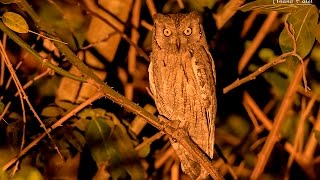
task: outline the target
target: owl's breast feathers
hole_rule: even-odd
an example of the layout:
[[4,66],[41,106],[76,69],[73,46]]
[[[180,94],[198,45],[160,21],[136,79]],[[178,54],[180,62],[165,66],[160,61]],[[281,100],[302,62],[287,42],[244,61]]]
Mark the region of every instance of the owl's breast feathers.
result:
[[159,113],[172,120],[180,120],[182,126],[186,125],[190,137],[212,158],[213,154],[214,138],[214,125],[216,109],[215,88],[215,76],[213,60],[206,48],[202,46],[197,46],[192,50],[173,54],[160,51],[152,52],[152,62],[149,68],[150,77],[150,88],[153,94]]

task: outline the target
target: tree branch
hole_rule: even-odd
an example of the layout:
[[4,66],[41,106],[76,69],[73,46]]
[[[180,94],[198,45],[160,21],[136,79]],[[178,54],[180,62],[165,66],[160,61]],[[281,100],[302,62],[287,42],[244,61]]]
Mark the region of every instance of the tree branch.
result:
[[[164,125],[160,123],[156,117],[139,106],[126,98],[117,92],[107,85],[87,66],[83,62],[64,44],[58,42],[54,42],[57,48],[66,56],[68,60],[80,70],[85,76],[86,81],[90,84],[95,86],[99,89],[98,92],[101,93],[111,100],[124,107],[130,111],[146,119],[149,123],[155,127],[160,130],[164,130]],[[190,154],[194,155],[201,165],[207,169],[210,174],[213,178],[218,180],[222,179],[217,170],[213,168],[209,161],[201,151],[198,146],[191,141],[189,137],[185,137],[186,132],[175,134],[173,132],[181,132],[181,130],[172,129],[168,130],[164,131],[173,138],[177,139],[177,142],[182,144],[186,148]],[[22,0],[17,3],[21,8],[27,12],[36,24],[36,25],[49,34],[49,36],[56,38],[53,29],[49,25],[42,21],[25,0]],[[12,163],[8,163],[4,168],[3,166],[3,171],[7,169]],[[75,113],[80,108],[83,106],[78,106],[73,112]],[[45,135],[46,134],[42,134],[39,138],[39,142]],[[27,146],[30,148],[18,154],[26,153],[31,147]],[[70,115],[63,118],[66,120],[70,117],[71,113],[68,114]],[[18,156],[9,162],[16,161]],[[182,133],[183,138],[179,137]],[[60,123],[65,121],[59,120]],[[52,130],[48,131],[51,132]]]

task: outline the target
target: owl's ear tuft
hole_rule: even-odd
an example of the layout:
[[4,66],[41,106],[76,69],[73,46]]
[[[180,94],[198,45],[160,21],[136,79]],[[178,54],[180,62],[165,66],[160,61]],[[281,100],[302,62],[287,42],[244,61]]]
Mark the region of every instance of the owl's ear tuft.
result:
[[160,13],[155,13],[157,14],[154,14],[152,18],[153,20],[154,21],[164,18],[165,15],[164,15]]
[[192,13],[191,11],[188,15],[190,19],[195,20],[199,22],[201,21],[201,17],[199,13],[194,11]]

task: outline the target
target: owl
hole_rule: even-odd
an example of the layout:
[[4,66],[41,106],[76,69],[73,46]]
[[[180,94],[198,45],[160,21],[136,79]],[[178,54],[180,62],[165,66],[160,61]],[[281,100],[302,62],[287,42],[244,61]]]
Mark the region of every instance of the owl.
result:
[[[212,159],[214,151],[214,135],[215,127],[214,125],[216,113],[216,92],[215,88],[216,80],[215,66],[211,55],[209,51],[199,14],[194,12],[187,14],[168,14],[170,15],[156,14],[154,17],[154,21],[152,43],[152,52],[150,56],[151,62],[148,69],[149,75],[150,89],[153,95],[159,114],[173,121],[179,121],[179,128],[183,128],[187,131],[189,136],[202,150],[208,156]],[[180,144],[176,143],[171,139],[171,143],[180,160],[182,166],[182,170],[193,179],[205,179],[208,173]]]

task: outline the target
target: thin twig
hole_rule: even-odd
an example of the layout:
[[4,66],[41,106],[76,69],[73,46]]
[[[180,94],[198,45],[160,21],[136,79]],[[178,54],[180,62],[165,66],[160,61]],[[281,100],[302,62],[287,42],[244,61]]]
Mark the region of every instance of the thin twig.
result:
[[316,97],[317,101],[320,101],[320,94],[317,93],[312,91],[305,91],[305,87],[299,86],[298,89],[298,93],[306,97],[311,98],[313,98],[311,97],[315,94],[317,94],[317,99]]
[[[262,123],[268,131],[271,131],[273,129],[273,125],[271,121],[271,120],[268,119],[263,112],[258,106],[247,92],[244,95],[244,101],[248,104],[250,109],[252,109],[253,112],[259,121],[262,122]],[[309,159],[305,158],[304,155],[298,152],[296,153],[294,148],[289,142],[285,142],[284,147],[284,148],[288,153],[289,154],[294,154],[294,158],[297,163],[303,168],[306,173],[307,174],[311,177],[314,173],[312,169],[310,166],[312,167],[312,164]],[[251,151],[265,141],[266,138],[263,138],[258,141],[253,145],[250,148]],[[280,134],[277,138],[277,140],[278,142],[281,138]],[[315,144],[317,144],[317,143],[315,139]],[[320,118],[320,114],[319,112],[319,116]]]
[[12,31],[3,24],[1,20],[0,22],[0,29],[9,36],[12,40],[29,53],[34,56],[37,61],[48,67],[56,72],[58,72],[57,73],[75,80],[78,81],[84,82],[86,78],[82,77],[78,77],[54,65],[47,61],[42,57],[40,55],[18,36]]
[[150,61],[149,58],[149,57],[136,43],[132,42],[130,38],[118,28],[113,24],[106,18],[95,12],[90,9],[84,4],[81,2],[79,2],[79,6],[86,11],[87,11],[88,14],[93,16],[99,19],[108,25],[118,33],[119,33],[120,36],[132,46],[136,49],[139,54],[140,55],[148,61]]
[[185,7],[183,1],[184,0],[177,0],[179,8],[182,9],[186,8]]
[[[58,127],[62,126],[63,123],[87,106],[94,102],[96,100],[102,97],[104,95],[100,92],[98,92],[92,97],[87,100],[78,106],[63,117],[56,122],[48,129],[48,133],[50,133],[55,129]],[[6,164],[3,166],[2,171],[5,171],[16,162],[19,158],[25,154],[32,148],[36,145],[45,137],[46,137],[47,133],[43,133],[34,140],[27,146],[21,151],[12,159]]]
[[[140,116],[136,116],[132,121],[130,125],[130,130],[134,133],[136,134],[134,135],[139,135],[143,128],[147,125],[147,121],[141,117]],[[153,114],[156,113],[157,109],[153,106],[149,104],[146,104],[144,107],[145,110]]]
[[[4,78],[5,68],[5,64],[3,59],[3,55],[1,53],[0,66],[0,88],[4,83]],[[5,34],[3,34],[2,43],[3,44],[5,49],[6,49],[7,35]],[[1,97],[0,99],[1,101]],[[0,120],[1,122],[1,118]]]
[[254,127],[254,131],[255,133],[259,133],[264,129],[260,127],[257,121],[257,119],[254,115],[254,113],[253,113],[251,108],[249,106],[245,101],[243,101],[243,105],[247,112],[249,117],[250,117],[250,119]]
[[[5,88],[5,90],[8,90],[11,84],[13,78],[14,77],[10,76],[7,81]],[[15,71],[18,70],[21,66],[23,62],[24,61],[20,61],[17,65],[15,69]]]
[[313,156],[316,150],[316,148],[318,144],[317,139],[316,141],[314,130],[320,130],[320,109],[319,107],[318,112],[315,122],[313,126],[313,130],[311,131],[309,135],[309,139],[308,139],[304,150],[303,155],[308,162],[312,161],[313,160]]
[[[286,114],[288,110],[291,106],[293,101],[293,98],[292,98],[297,91],[301,79],[305,80],[304,78],[305,74],[304,69],[308,63],[308,59],[305,64],[302,60],[300,65],[296,68],[292,82],[290,84],[284,97],[280,107],[275,117],[273,127],[268,136],[267,140],[259,154],[258,157],[257,163],[255,167],[251,176],[252,179],[256,179],[260,176],[264,169],[270,156],[276,142],[278,141],[279,135],[280,130],[282,126],[282,122],[284,121]],[[294,30],[289,28],[289,24],[287,20],[289,16],[288,14],[286,17],[285,23],[285,27],[287,32],[291,38],[292,40],[294,50],[291,52],[293,56],[300,56],[295,52],[297,52],[297,48],[296,41],[294,37]],[[306,83],[304,80],[304,84],[306,85]]]
[[146,4],[149,10],[151,17],[153,17],[156,13],[157,15],[157,11],[154,4],[153,0],[146,0]]
[[[301,64],[303,64],[303,60],[300,55],[297,54],[297,47],[296,40],[294,36],[295,36],[295,32],[293,26],[293,25],[288,23],[287,20],[289,18],[289,14],[287,14],[286,17],[285,24],[284,22],[285,26],[285,27],[289,36],[290,36],[293,41],[293,52],[295,53],[291,55],[297,57]],[[310,89],[307,85],[306,74],[305,76],[305,71],[306,70],[302,69],[304,86],[305,87],[305,91],[310,90]]]
[[[23,98],[23,96],[21,90],[17,84],[17,80],[19,83],[19,81],[15,75],[11,74],[10,78],[12,78],[15,83],[17,87],[18,92],[17,92],[19,96],[21,106],[22,114],[23,126],[23,130],[21,140],[20,151],[22,150],[25,144],[25,139],[26,121],[26,112],[24,103]],[[4,57],[4,60],[10,73],[14,72],[21,66],[22,62],[19,62],[15,70],[11,67],[13,66],[6,61],[9,60],[5,58],[7,58],[7,54],[4,53],[6,52],[2,52],[2,54],[6,54],[2,57]],[[11,176],[13,176],[18,169],[19,161],[17,161],[13,169]],[[10,83],[6,84],[9,86]],[[1,43],[0,45],[1,47]],[[4,47],[3,48],[4,50]]]
[[277,114],[276,114],[273,127],[270,132],[264,145],[258,156],[257,162],[252,174],[250,178],[253,179],[259,179],[259,178],[265,167],[273,149],[275,144],[279,139],[279,133],[286,115],[292,104],[294,98],[292,98],[296,92],[297,91],[297,87],[300,82],[302,78],[302,69],[305,68],[306,63],[304,64],[300,64],[297,68],[294,74],[296,75],[294,77],[288,88],[280,107]]
[[[294,49],[290,52],[284,53],[276,58],[272,61],[264,65],[254,72],[247,76],[239,80],[240,79],[238,79],[223,89],[223,93],[225,94],[231,90],[247,82],[255,79],[256,77],[257,76],[264,72],[271,67],[272,67],[280,63],[285,62],[287,57],[293,56],[297,57],[300,61],[302,65],[303,63],[302,57],[297,54],[297,48],[296,41],[294,37],[294,31],[291,27],[291,30],[287,21],[288,17],[288,15],[287,14],[286,19],[284,24],[288,34],[292,40],[293,42],[293,47]],[[305,90],[306,91],[309,89],[307,85],[306,74],[305,76],[305,71],[303,68],[303,79]]]
[[141,21],[141,26],[145,28],[150,31],[152,31],[153,26],[144,20]]
[[[28,99],[28,97],[23,89],[23,88],[13,68],[12,67],[11,63],[8,57],[2,44],[3,43],[0,43],[0,47],[1,51],[4,56],[4,60],[8,69],[10,72],[11,76],[12,76],[15,83],[17,87],[18,91],[22,92],[21,93],[21,101],[23,108],[24,106],[23,99],[25,100],[29,107],[40,124],[41,126],[47,134],[50,139],[52,142],[58,154],[63,158],[63,157],[60,152],[56,144],[51,136],[48,132],[48,131],[40,118],[34,109],[32,105]],[[25,119],[24,120],[25,122]]]
[[146,140],[145,140],[140,144],[135,147],[135,151],[139,151],[140,150],[147,145],[148,145],[159,139],[163,136],[163,133],[161,132],[159,132],[157,133]]
[[259,75],[266,71],[268,69],[280,63],[281,63],[285,62],[287,57],[292,56],[293,53],[294,55],[294,52],[287,52],[289,53],[285,53],[276,58],[272,61],[262,66],[257,70],[249,75],[241,79],[239,79],[235,81],[223,89],[223,93],[225,94],[229,92],[231,90],[249,81],[253,80]]
[[163,166],[163,163],[164,165],[166,161],[175,154],[175,152],[173,148],[171,147],[173,146],[168,146],[170,147],[165,150],[167,151],[162,152],[160,157],[159,155],[159,158],[156,159],[154,163],[154,168],[157,169],[158,169]]
[[[140,24],[140,16],[141,4],[141,0],[135,0],[134,3],[132,10],[132,15],[131,22],[133,27],[136,27],[131,29],[131,41],[136,44],[138,44],[138,42],[140,35],[137,29],[135,28],[138,28]],[[130,46],[128,54],[128,72],[131,77],[133,77],[135,72],[136,72],[137,51],[135,47],[134,46]],[[131,83],[126,83],[124,88],[125,90],[125,97],[126,97],[131,100],[133,99],[134,91],[134,86],[133,82],[129,82]]]
[[92,47],[99,45],[100,43],[107,42],[113,35],[117,34],[115,31],[114,32],[107,34],[106,37],[96,42],[91,43],[88,45],[81,48],[81,50],[86,50]]
[[273,23],[276,18],[278,14],[276,11],[271,11],[262,26],[259,30],[249,47],[244,53],[239,61],[238,66],[238,73],[241,74],[243,70],[248,63],[251,58],[263,40],[270,29],[270,27],[274,25]]
[[245,1],[246,0],[230,0],[222,9],[217,15],[213,14],[213,18],[216,20],[216,24],[218,29],[221,29],[226,22],[232,17],[233,17],[236,12],[237,12],[239,8]]
[[0,114],[0,122],[5,119],[3,119],[3,118],[6,113],[8,110],[10,106],[11,102],[7,103],[7,104],[2,112],[2,114]]
[[265,113],[261,110],[253,99],[249,94],[249,93],[245,91],[243,95],[243,102],[245,102],[252,111],[257,118],[262,124],[264,127],[265,128],[270,131],[272,128],[272,124],[270,118],[269,120]]
[[59,43],[68,44],[68,43],[62,41],[57,39],[48,37],[39,33],[29,30],[27,31],[34,34],[35,34],[46,39],[59,42]]
[[[32,83],[33,83],[38,80],[45,76],[46,75],[52,70],[48,68],[47,71],[44,72],[40,74],[28,82],[23,86],[23,89],[26,89],[32,85]],[[12,103],[11,102],[10,100],[5,107],[2,114],[0,116],[0,122],[1,120],[10,107]],[[19,91],[13,96],[17,97],[18,96],[20,91]],[[25,112],[24,110],[23,112]]]
[[304,143],[303,144],[305,125],[306,121],[313,107],[316,100],[316,95],[314,95],[309,102],[306,108],[301,110],[301,115],[297,124],[296,128],[296,132],[295,134],[293,147],[294,149],[293,153],[290,153],[290,154],[287,165],[287,173],[286,171],[287,176],[285,177],[289,177],[289,175],[290,169],[293,163],[294,157],[295,157],[297,153],[301,153],[299,146],[302,147]]
[[[51,69],[47,68],[47,70],[38,75],[31,80],[29,81],[24,85],[23,84],[23,89],[26,89],[32,85],[35,81],[39,80],[50,73],[50,71],[52,71]],[[17,96],[18,91],[17,93],[13,96]]]
[[256,10],[252,10],[254,11],[251,11],[250,15],[247,17],[243,24],[243,27],[241,32],[240,35],[241,38],[245,37],[253,25],[254,22],[258,14],[258,11]]
[[171,180],[177,180],[181,179],[179,177],[180,173],[180,169],[179,166],[180,168],[179,161],[175,161],[171,167]]

